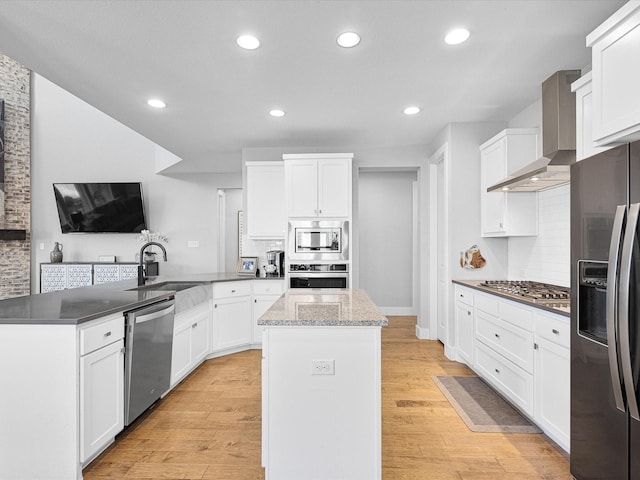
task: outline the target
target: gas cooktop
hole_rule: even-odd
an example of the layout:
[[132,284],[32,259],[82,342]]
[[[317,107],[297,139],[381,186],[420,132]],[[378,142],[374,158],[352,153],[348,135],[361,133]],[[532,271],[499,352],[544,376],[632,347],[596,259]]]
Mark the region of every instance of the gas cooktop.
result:
[[529,281],[486,280],[478,285],[491,290],[496,290],[501,292],[532,301],[536,303],[553,304],[567,304],[570,299],[570,289],[568,288],[544,283]]

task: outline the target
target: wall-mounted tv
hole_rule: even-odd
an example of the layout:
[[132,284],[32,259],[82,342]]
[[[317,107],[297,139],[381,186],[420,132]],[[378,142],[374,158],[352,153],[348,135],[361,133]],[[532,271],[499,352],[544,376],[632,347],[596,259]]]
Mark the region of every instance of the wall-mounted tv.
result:
[[53,187],[62,233],[140,233],[142,229],[147,229],[143,204],[141,184],[133,182],[122,183],[54,183]]

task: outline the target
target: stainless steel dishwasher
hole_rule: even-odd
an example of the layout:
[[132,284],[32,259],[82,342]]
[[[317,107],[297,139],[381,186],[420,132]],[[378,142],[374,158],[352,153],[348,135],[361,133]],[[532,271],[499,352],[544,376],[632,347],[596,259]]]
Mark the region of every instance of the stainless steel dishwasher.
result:
[[125,425],[129,425],[141,414],[161,397],[170,388],[171,363],[175,305],[173,298],[146,306],[142,308],[125,313],[126,320],[125,355]]

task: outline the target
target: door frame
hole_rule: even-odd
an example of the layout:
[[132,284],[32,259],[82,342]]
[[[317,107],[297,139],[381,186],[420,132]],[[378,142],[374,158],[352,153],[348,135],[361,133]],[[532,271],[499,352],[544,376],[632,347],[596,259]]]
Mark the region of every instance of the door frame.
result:
[[[448,143],[444,143],[429,159],[429,216],[429,265],[429,330],[428,339],[438,339],[438,303],[443,301],[446,315],[444,337],[445,353],[449,346],[449,335],[451,315],[450,302],[450,288],[446,288],[444,292],[444,298],[438,298],[438,260],[443,257],[445,283],[448,287],[450,282],[449,219],[449,171],[450,167]],[[437,174],[439,163],[444,170],[444,181],[440,188],[442,189],[444,205],[442,204],[444,231],[438,233],[438,191]],[[442,252],[438,252],[438,235],[444,235]]]

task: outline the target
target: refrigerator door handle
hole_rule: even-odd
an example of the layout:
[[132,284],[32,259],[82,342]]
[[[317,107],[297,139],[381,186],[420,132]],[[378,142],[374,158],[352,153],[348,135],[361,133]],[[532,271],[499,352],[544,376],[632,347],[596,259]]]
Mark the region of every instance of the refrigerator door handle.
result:
[[620,369],[618,363],[617,338],[618,315],[619,311],[618,306],[618,262],[623,229],[626,215],[626,205],[619,205],[616,209],[610,245],[607,278],[606,303],[606,321],[608,352],[611,380],[616,407],[620,411],[625,412],[626,410],[622,390],[622,386],[620,376]]
[[626,395],[630,416],[640,422],[640,413],[638,409],[638,404],[635,393],[635,387],[631,360],[629,314],[630,285],[633,251],[634,243],[636,239],[636,232],[640,210],[640,203],[630,205],[625,235],[623,244],[620,271],[620,289],[618,314],[619,318],[620,355]]

